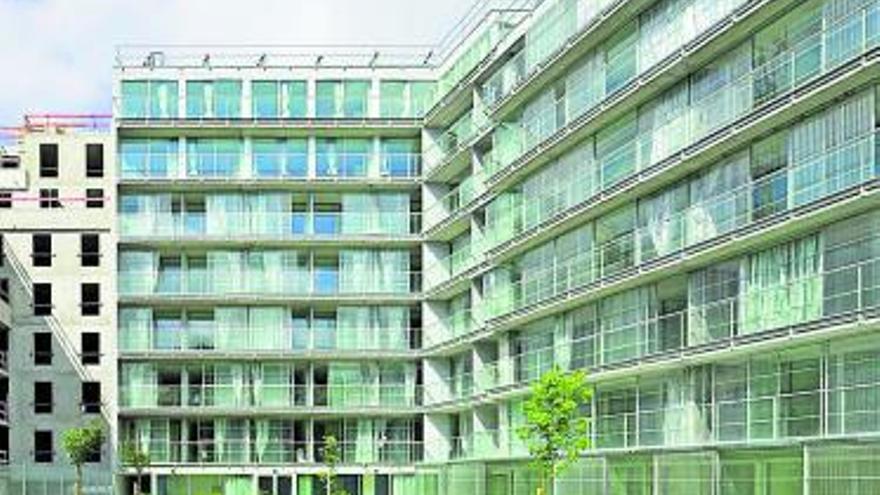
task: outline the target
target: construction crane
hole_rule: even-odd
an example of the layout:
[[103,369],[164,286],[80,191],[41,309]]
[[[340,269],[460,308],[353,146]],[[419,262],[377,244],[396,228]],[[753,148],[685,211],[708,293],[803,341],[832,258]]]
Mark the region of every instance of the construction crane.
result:
[[113,116],[109,114],[69,113],[38,113],[24,115],[22,124],[18,126],[0,126],[0,136],[19,137],[22,133],[42,131],[52,128],[57,129],[106,129],[109,121]]

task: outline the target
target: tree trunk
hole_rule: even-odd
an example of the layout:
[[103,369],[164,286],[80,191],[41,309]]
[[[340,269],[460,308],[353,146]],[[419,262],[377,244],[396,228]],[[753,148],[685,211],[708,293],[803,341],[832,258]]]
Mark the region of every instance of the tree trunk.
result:
[[133,489],[134,495],[140,495],[140,490],[141,480],[142,478],[140,472],[137,472],[135,481]]
[[76,495],[82,495],[83,491],[82,490],[82,466],[77,464],[76,469],[76,474],[75,485],[74,490]]

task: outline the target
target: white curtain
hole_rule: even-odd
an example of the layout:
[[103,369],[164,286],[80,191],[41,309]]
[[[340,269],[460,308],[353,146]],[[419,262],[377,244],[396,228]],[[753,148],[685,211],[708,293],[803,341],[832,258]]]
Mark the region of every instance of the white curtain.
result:
[[690,184],[690,206],[687,211],[686,236],[686,245],[692,245],[707,240],[732,230],[749,222],[749,205],[751,201],[749,186],[750,157],[748,151],[744,151],[705,171]]
[[290,211],[290,195],[283,193],[267,193],[263,192],[249,197],[249,214],[251,221],[251,225],[252,233],[261,236],[275,238],[279,238],[283,236],[288,225],[288,215]]
[[224,294],[241,293],[245,289],[247,280],[245,278],[247,272],[244,265],[244,253],[235,251],[209,251],[207,254],[208,268],[212,285],[212,291],[217,294]]
[[150,251],[124,251],[119,254],[119,271],[120,275],[119,290],[122,295],[143,295],[155,293],[158,276],[158,254]]
[[209,194],[206,199],[207,232],[209,235],[224,236],[229,235],[240,236],[248,233],[248,217],[245,205],[245,196],[238,194]]
[[120,344],[121,350],[132,351],[143,351],[152,349],[153,312],[152,308],[119,308]]
[[252,307],[249,311],[249,323],[248,327],[253,338],[253,349],[262,350],[283,350],[287,349],[289,341],[286,330],[289,318],[287,308],[279,307]]
[[789,144],[789,161],[792,167],[793,199],[795,207],[834,193],[872,178],[874,174],[875,91],[871,89],[863,92],[832,108],[797,125],[791,130]]
[[246,307],[235,307],[221,306],[214,309],[215,318],[215,322],[217,326],[217,335],[216,344],[218,349],[223,350],[245,350],[251,348],[250,336],[253,332],[248,327],[248,312]]

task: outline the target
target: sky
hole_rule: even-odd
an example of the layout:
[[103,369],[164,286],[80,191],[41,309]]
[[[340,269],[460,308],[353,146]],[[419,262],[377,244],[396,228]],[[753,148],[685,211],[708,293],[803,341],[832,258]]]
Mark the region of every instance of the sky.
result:
[[4,22],[4,41],[0,46],[0,61],[4,75],[0,80],[0,126],[18,125],[24,113],[109,113],[111,109],[111,84],[113,60],[116,46],[124,44],[162,44],[371,45],[406,44],[429,45],[438,43],[476,0],[0,0],[0,17]]

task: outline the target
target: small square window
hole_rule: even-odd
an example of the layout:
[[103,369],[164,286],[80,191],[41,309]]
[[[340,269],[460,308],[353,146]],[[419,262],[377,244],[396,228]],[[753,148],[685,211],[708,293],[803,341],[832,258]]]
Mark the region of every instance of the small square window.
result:
[[60,208],[61,206],[58,189],[40,189],[39,194],[39,204],[40,208]]
[[8,209],[12,207],[12,193],[7,191],[3,191],[5,192],[0,192],[0,208]]
[[86,178],[101,178],[104,174],[104,151],[103,144],[97,143],[86,144]]
[[51,365],[53,356],[52,341],[52,336],[50,332],[38,332],[33,334],[34,352],[33,350],[34,364],[35,366]]
[[100,314],[100,309],[101,305],[100,300],[100,285],[96,283],[85,283],[81,285],[81,314],[84,316],[96,316]]
[[81,234],[80,247],[81,265],[84,267],[96,267],[100,265],[100,239],[98,234]]
[[101,386],[100,382],[83,382],[81,391],[82,395],[82,412],[88,414],[96,414],[101,412]]
[[53,411],[53,388],[51,382],[34,382],[34,414],[51,414]]
[[104,193],[103,189],[97,188],[90,188],[86,190],[86,208],[103,208],[104,204]]
[[82,364],[87,365],[100,364],[101,351],[100,350],[100,334],[96,332],[83,332],[81,335],[81,360]]
[[33,234],[32,239],[32,262],[34,267],[48,267],[52,266],[52,260],[53,256],[52,249],[52,239],[51,234]]
[[39,148],[40,170],[40,177],[45,178],[51,178],[58,177],[58,144],[50,143],[42,143]]
[[38,430],[34,432],[34,461],[37,463],[52,463],[54,455],[53,440],[53,436],[52,431]]
[[35,316],[47,316],[51,314],[53,308],[52,299],[52,285],[49,283],[35,283],[33,287],[33,295],[34,299],[33,306]]

